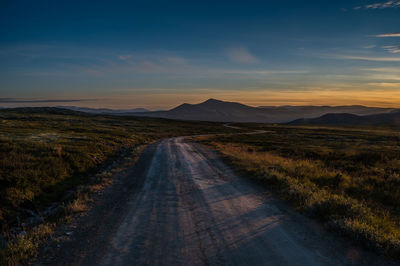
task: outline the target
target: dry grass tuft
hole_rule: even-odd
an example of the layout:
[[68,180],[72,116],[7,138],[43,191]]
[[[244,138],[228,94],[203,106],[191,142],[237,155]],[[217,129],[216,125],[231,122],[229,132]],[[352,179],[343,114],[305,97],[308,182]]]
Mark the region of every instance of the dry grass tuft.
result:
[[41,224],[20,235],[16,237],[10,238],[12,239],[5,248],[0,250],[0,261],[1,265],[20,265],[21,262],[25,262],[30,259],[37,256],[38,252],[39,244],[40,244],[51,236],[53,232],[54,226],[53,224]]
[[88,203],[89,197],[88,193],[78,193],[78,194],[77,198],[67,205],[66,210],[69,213],[78,213],[83,212],[89,210],[89,206]]

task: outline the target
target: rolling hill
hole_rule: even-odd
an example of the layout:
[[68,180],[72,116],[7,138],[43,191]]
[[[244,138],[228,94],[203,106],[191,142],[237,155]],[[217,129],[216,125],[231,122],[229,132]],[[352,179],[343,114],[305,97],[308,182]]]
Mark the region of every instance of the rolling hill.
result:
[[289,123],[293,125],[334,125],[349,126],[354,125],[377,126],[400,126],[400,111],[395,111],[395,112],[379,114],[361,116],[347,113],[335,114],[326,114],[320,117],[311,119],[298,119]]

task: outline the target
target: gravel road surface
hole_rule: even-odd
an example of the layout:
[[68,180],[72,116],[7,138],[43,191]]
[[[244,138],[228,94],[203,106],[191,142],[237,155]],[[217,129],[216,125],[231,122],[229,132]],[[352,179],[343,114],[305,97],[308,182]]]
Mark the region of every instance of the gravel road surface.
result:
[[284,204],[275,199],[264,189],[245,178],[239,176],[213,152],[202,146],[191,142],[182,137],[163,140],[151,145],[146,149],[133,169],[128,170],[116,185],[104,194],[103,201],[74,226],[78,228],[71,239],[62,245],[53,263],[67,265],[309,265],[384,265],[377,257],[359,249],[326,231],[313,221],[292,211]]

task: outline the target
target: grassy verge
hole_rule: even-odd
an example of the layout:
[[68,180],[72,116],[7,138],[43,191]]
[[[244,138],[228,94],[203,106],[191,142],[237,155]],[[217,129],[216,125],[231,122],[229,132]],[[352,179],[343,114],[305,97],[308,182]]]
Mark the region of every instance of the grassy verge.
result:
[[124,153],[124,155],[117,159],[117,163],[104,169],[97,173],[92,175],[90,179],[83,185],[80,185],[73,190],[69,190],[68,197],[57,203],[52,214],[45,217],[40,223],[33,225],[26,225],[22,224],[22,231],[18,229],[18,233],[12,232],[6,232],[7,236],[7,243],[4,247],[0,249],[0,265],[18,265],[21,263],[26,263],[32,261],[38,254],[40,246],[47,243],[51,238],[57,226],[67,224],[73,221],[77,214],[88,211],[92,206],[94,194],[101,194],[105,188],[113,183],[115,176],[135,162],[144,146],[133,149]]
[[321,221],[328,228],[351,238],[376,251],[388,254],[393,257],[400,258],[400,218],[399,214],[400,194],[400,186],[399,135],[397,131],[384,131],[374,132],[361,130],[308,128],[266,127],[267,133],[256,135],[242,135],[220,136],[209,138],[203,138],[199,140],[216,148],[240,170],[253,177],[295,208]]
[[30,259],[37,256],[39,247],[39,245],[53,233],[54,224],[42,224],[33,228],[26,233],[23,234],[16,237],[14,235],[5,248],[0,251],[1,265],[18,265],[22,262]]

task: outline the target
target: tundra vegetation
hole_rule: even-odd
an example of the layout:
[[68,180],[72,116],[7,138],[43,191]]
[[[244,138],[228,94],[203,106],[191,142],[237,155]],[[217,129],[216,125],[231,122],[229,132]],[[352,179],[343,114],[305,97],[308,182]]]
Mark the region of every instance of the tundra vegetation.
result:
[[224,133],[221,135],[196,137],[198,141],[212,146],[218,150],[240,171],[253,178],[298,210],[318,219],[328,228],[362,243],[372,249],[400,258],[400,130],[380,128],[350,128],[286,126],[255,124],[237,124],[248,131],[265,130],[263,134],[230,134],[242,132],[234,128],[223,127],[221,123],[180,121],[152,118],[139,118],[105,115],[93,115],[55,108],[22,108],[16,109],[0,110],[0,264],[13,265],[32,259],[37,255],[39,245],[51,236],[56,225],[70,221],[71,214],[85,211],[90,208],[90,193],[100,190],[112,181],[117,166],[133,162],[144,145],[168,137],[203,134]]
[[248,128],[266,130],[264,134],[244,135],[223,135],[211,137],[201,137],[196,140],[214,147],[224,155],[227,160],[246,176],[252,177],[295,208],[319,220],[329,229],[353,239],[374,250],[396,258],[400,258],[400,130],[388,129],[309,127],[254,125],[247,125]]
[[[93,183],[93,177],[111,177],[107,167],[123,156],[134,158],[138,153],[139,147],[166,137],[210,133],[220,133],[232,131],[219,123],[174,121],[154,118],[140,118],[94,115],[55,108],[19,108],[0,110],[0,264],[13,265],[34,257],[37,253],[39,244],[51,235],[54,225],[66,219],[70,213],[87,210],[88,192],[101,188],[104,183],[98,180]],[[48,209],[56,203],[61,203],[50,216],[43,219]],[[90,188],[84,186],[91,183]]]

